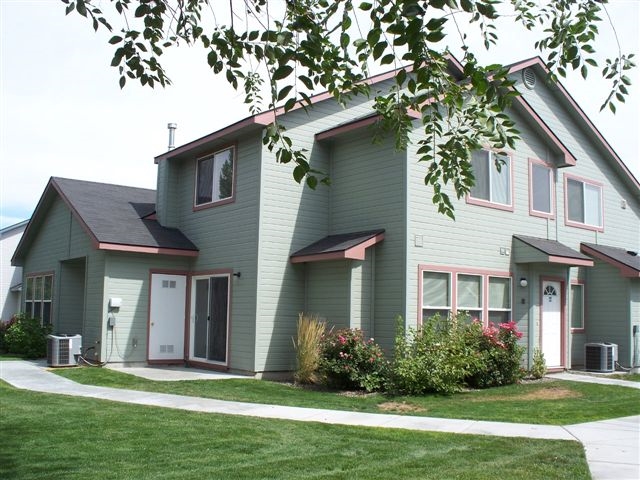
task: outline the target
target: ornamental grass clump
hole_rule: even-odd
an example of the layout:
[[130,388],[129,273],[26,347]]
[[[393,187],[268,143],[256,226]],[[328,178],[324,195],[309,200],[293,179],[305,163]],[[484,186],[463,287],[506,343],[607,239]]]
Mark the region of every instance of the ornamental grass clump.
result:
[[297,327],[297,337],[293,340],[296,353],[297,366],[294,375],[295,381],[302,384],[311,384],[318,383],[320,379],[318,372],[320,365],[321,347],[321,343],[325,330],[325,323],[319,319],[318,315],[306,315],[300,312]]
[[323,338],[321,352],[321,371],[324,375],[327,383],[330,387],[348,390],[364,390],[368,392],[381,390],[384,386],[386,381],[388,365],[381,347],[375,343],[374,339],[365,339],[362,331],[358,329],[341,329],[330,332]]

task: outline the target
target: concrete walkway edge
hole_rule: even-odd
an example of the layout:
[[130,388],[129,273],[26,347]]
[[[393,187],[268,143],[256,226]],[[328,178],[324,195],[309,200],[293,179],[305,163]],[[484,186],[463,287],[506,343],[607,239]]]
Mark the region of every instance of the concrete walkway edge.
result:
[[488,435],[539,439],[580,441],[584,446],[593,479],[640,479],[640,463],[638,454],[640,443],[640,416],[567,426],[523,424],[368,413],[237,402],[159,393],[136,391],[79,384],[50,372],[34,363],[22,361],[0,361],[0,378],[17,388],[46,393],[59,394],[191,411],[332,424],[465,434]]

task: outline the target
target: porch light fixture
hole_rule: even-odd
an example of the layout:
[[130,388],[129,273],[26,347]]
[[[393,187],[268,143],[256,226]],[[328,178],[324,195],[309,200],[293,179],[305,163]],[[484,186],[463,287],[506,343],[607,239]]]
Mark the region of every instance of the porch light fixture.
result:
[[241,277],[241,272],[237,272],[232,274],[234,275],[232,276],[239,278]]
[[520,280],[520,286],[524,288],[525,287],[527,287],[528,283],[527,279],[524,277],[523,276]]

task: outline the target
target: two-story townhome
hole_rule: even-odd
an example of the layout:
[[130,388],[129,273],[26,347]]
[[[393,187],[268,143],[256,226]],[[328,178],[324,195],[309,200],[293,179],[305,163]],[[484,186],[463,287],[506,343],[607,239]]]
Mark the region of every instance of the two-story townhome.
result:
[[[615,342],[621,366],[638,364],[637,344],[640,332],[640,184],[560,83],[549,84],[542,61],[537,57],[510,67],[520,95],[509,112],[522,136],[513,151],[474,151],[472,162],[476,183],[467,197],[454,201],[456,221],[439,214],[424,183],[425,167],[417,162],[416,143],[421,131],[418,122],[407,151],[396,151],[393,137],[374,144],[372,99],[355,96],[343,107],[327,94],[313,97],[314,107],[276,113],[297,147],[307,149],[312,167],[329,173],[333,184],[312,190],[293,181],[290,165],[277,164],[273,153],[262,145],[263,128],[272,121],[274,113],[258,114],[156,157],[157,192],[52,177],[12,260],[25,269],[23,308],[52,323],[59,333],[81,334],[88,357],[109,362],[176,362],[256,374],[290,372],[294,367],[293,339],[299,312],[317,313],[331,325],[361,328],[388,350],[392,349],[398,315],[410,326],[419,326],[426,316],[464,311],[486,323],[514,320],[524,335],[528,365],[536,348],[543,350],[549,369],[583,366],[585,342]],[[394,72],[371,78],[372,91],[386,91],[393,83]],[[451,75],[460,79],[460,65],[451,57]],[[505,161],[501,169],[495,168],[496,155]]]

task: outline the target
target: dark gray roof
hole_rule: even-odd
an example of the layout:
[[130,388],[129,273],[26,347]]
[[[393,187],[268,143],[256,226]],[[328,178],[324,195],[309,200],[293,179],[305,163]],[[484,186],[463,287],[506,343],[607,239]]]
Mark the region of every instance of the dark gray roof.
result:
[[291,255],[293,257],[323,254],[345,251],[358,245],[385,232],[384,228],[375,230],[342,234],[330,235],[323,238],[296,252]]
[[98,242],[131,246],[187,250],[197,250],[196,246],[178,229],[163,227],[155,220],[145,218],[154,213],[156,194],[154,190],[125,186],[53,177],[51,183]]
[[621,248],[607,246],[588,243],[584,243],[580,244],[589,248],[608,258],[614,262],[621,264],[639,272],[640,272],[640,257],[637,251],[631,251]]
[[515,238],[549,256],[562,257],[580,260],[586,260],[591,261],[591,258],[557,241],[521,235],[514,235]]

